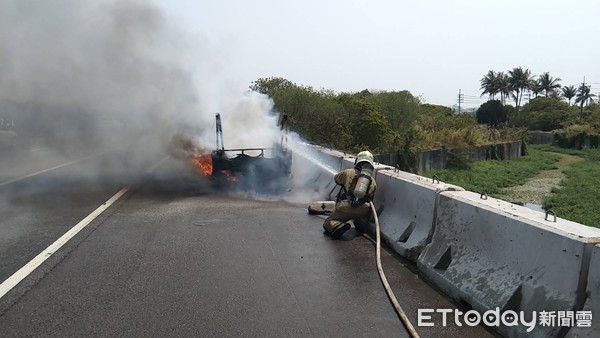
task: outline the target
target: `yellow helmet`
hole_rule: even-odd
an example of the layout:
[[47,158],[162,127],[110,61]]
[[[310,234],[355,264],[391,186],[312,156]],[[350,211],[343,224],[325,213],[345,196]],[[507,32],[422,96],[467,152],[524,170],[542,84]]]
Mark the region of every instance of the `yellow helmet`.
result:
[[373,161],[374,163],[374,157],[372,153],[368,151],[362,151],[358,153],[354,163],[356,167],[359,163],[363,162],[367,162],[368,163],[373,167],[374,167]]

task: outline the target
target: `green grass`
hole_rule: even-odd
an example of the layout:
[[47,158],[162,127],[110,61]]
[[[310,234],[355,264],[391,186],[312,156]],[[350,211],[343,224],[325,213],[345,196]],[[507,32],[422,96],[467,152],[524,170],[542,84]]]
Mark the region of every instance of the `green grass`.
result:
[[557,156],[536,148],[537,147],[528,147],[528,156],[523,156],[515,160],[508,161],[490,160],[473,162],[468,168],[452,168],[441,170],[431,170],[422,175],[429,177],[436,175],[441,181],[460,186],[470,191],[481,193],[485,193],[490,196],[497,197],[500,193],[500,189],[522,184],[541,171],[556,168],[555,164],[557,161]]
[[550,146],[528,146],[528,155],[512,161],[496,161],[492,160],[475,162],[465,169],[430,170],[422,175],[429,177],[436,175],[443,182],[458,185],[468,190],[481,193],[485,192],[492,197],[499,197],[501,189],[522,184],[542,171],[556,168],[557,156],[553,152],[569,154],[582,157],[584,161],[573,164],[564,171],[566,177],[558,187],[552,189],[552,194],[543,200],[543,209],[554,211],[559,217],[587,225],[600,228],[600,149],[566,149]]
[[578,150],[549,147],[546,150],[566,153],[583,157],[585,161],[577,163],[565,170],[566,179],[562,181],[560,186],[554,189],[552,195],[544,199],[543,206],[546,210],[552,210],[560,217],[587,225],[600,228],[600,175],[600,149],[588,149]]

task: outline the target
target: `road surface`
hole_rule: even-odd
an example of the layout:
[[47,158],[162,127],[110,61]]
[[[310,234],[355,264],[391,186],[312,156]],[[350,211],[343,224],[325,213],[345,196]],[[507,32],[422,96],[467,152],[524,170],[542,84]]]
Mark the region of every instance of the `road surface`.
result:
[[[178,161],[157,157],[142,163],[126,163],[127,156],[114,151],[57,153],[44,147],[23,149],[16,153],[1,153],[0,174],[0,282],[7,280],[41,253],[44,261],[0,298],[0,331],[3,337],[41,336],[287,336],[344,337],[355,336],[408,337],[383,288],[376,269],[374,241],[366,235],[342,241],[333,241],[322,232],[322,218],[308,215],[305,203],[292,203],[286,198],[230,194],[213,190],[205,179],[188,175]],[[417,309],[457,308],[417,275],[413,265],[383,249],[383,268],[398,300],[422,337],[484,337],[493,335],[482,327],[455,326],[451,320],[444,328],[439,320],[431,327],[417,327]],[[52,254],[44,255],[49,246],[102,205],[107,208]],[[118,191],[124,195],[105,205]]]

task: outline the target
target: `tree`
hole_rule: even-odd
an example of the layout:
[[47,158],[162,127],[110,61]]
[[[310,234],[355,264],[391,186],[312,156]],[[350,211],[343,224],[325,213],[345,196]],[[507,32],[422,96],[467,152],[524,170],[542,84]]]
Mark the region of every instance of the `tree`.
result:
[[283,78],[277,77],[271,77],[267,78],[260,78],[252,83],[250,87],[251,90],[270,96],[274,90],[279,90],[284,89],[296,86],[295,84],[288,80]]
[[561,92],[562,90],[562,97],[566,98],[568,100],[568,104],[571,105],[571,99],[577,95],[577,89],[572,85],[568,86],[566,86],[562,87]]
[[532,81],[529,89],[535,98],[536,97],[544,90],[541,85],[538,81]]
[[579,88],[577,93],[576,96],[575,104],[579,103],[580,104],[581,114],[583,114],[583,108],[588,102],[592,103],[594,102],[593,98],[597,95],[591,93],[591,91],[590,87],[584,84],[582,84]]
[[500,87],[501,100],[500,100],[503,105],[506,105],[506,100],[509,96],[510,92],[509,91],[509,84],[510,86],[509,78],[507,74],[503,72],[498,72],[497,75],[497,85],[499,89]]
[[402,132],[409,128],[417,117],[421,109],[421,103],[419,99],[411,94],[410,92],[405,90],[406,91],[392,92],[383,91],[374,93],[372,97],[373,100],[378,103],[388,120],[391,128],[396,131]]
[[509,89],[513,94],[513,98],[515,101],[515,107],[517,112],[519,108],[522,100],[524,92],[530,88],[532,83],[533,79],[531,75],[531,71],[528,69],[523,70],[520,66],[512,69],[508,74],[509,78]]
[[[274,110],[288,115],[290,129],[300,134],[309,141],[341,149],[345,148],[352,144],[352,137],[348,131],[348,119],[342,114],[343,110],[340,104],[335,101],[335,94],[331,91],[316,91],[312,88],[297,85],[288,80],[277,77],[263,78],[254,81],[250,87],[251,90],[262,93],[270,97],[274,103]],[[334,125],[338,128],[330,128]]]
[[429,114],[443,116],[443,115],[448,116],[450,116],[454,114],[454,113],[450,107],[425,103],[421,105],[422,109],[422,114]]
[[518,127],[525,127],[530,130],[536,130],[549,131],[562,128],[564,123],[568,120],[569,116],[573,115],[573,108],[566,102],[540,96],[533,99],[523,106],[521,111],[511,113],[509,116],[509,124]]
[[477,122],[483,124],[488,124],[492,127],[497,128],[499,124],[505,122],[507,117],[504,108],[503,104],[498,100],[490,100],[480,106],[476,113]]
[[589,113],[585,117],[588,123],[600,134],[600,104],[597,102],[596,102],[589,104],[586,108],[586,112]]
[[552,91],[548,97],[558,101],[561,101],[562,97],[561,96],[561,91],[557,90],[556,91]]
[[544,72],[546,73],[541,74],[537,82],[538,82],[540,88],[544,91],[545,95],[545,97],[549,97],[554,91],[561,88],[560,83],[559,85],[560,78],[554,78],[550,76],[549,72]]
[[509,94],[509,79],[507,75],[503,72],[495,72],[491,70],[481,79],[481,88],[483,91],[481,95],[489,94],[489,99],[494,100],[496,95],[500,93],[500,100],[503,105]]
[[481,84],[480,90],[481,89],[484,91],[481,93],[481,97],[482,96],[488,93],[490,101],[495,99],[495,95],[499,93],[500,89],[497,86],[498,81],[497,80],[497,73],[492,70],[491,70],[480,80]]
[[381,151],[387,148],[389,142],[394,134],[390,128],[386,117],[377,104],[368,97],[366,97],[364,91],[351,97],[346,97],[343,103],[344,107],[347,112],[354,144],[352,146],[358,149],[365,147],[371,150],[377,150]]

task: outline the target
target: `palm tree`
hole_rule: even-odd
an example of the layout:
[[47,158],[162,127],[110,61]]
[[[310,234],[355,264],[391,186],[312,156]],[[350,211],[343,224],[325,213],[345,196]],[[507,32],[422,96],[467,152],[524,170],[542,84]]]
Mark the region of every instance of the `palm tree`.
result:
[[530,86],[529,88],[532,94],[536,97],[543,91],[544,91],[540,82],[533,80],[535,81],[531,81]]
[[504,106],[506,102],[506,100],[509,96],[510,92],[509,88],[510,84],[509,78],[507,74],[503,72],[498,72],[497,75],[497,85],[500,91],[501,98],[501,102]]
[[544,72],[546,73],[541,74],[538,80],[539,85],[541,88],[545,93],[545,97],[548,97],[551,93],[560,88],[561,88],[561,85],[559,84],[560,78],[552,78],[549,73],[550,72]]
[[531,71],[528,69],[523,70],[520,66],[512,69],[508,74],[509,80],[509,91],[514,93],[512,94],[515,101],[515,108],[517,112],[520,106],[524,91],[530,89],[531,85],[533,79],[531,75]]
[[560,101],[561,99],[561,92],[556,90],[550,93],[549,98],[551,98],[555,100]]
[[592,104],[594,102],[593,98],[597,95],[591,93],[591,87],[584,84],[582,84],[579,88],[577,92],[576,97],[575,104],[579,103],[580,104],[581,114],[583,114],[583,108],[589,100]]
[[489,94],[489,99],[494,101],[495,97],[495,96],[498,92],[499,91],[496,84],[497,84],[497,73],[492,70],[491,70],[480,80],[481,84],[481,85],[480,89],[484,90],[483,91],[481,95],[482,96],[485,94]]
[[491,70],[481,79],[481,88],[483,91],[481,95],[489,94],[489,99],[494,100],[496,95],[500,93],[500,100],[502,104],[505,104],[506,97],[508,97],[509,93],[508,89],[509,85],[508,76],[503,72],[495,72]]
[[571,105],[571,99],[577,95],[577,89],[572,85],[568,86],[566,86],[562,87],[561,92],[562,90],[562,97],[566,98],[568,101],[569,105]]

